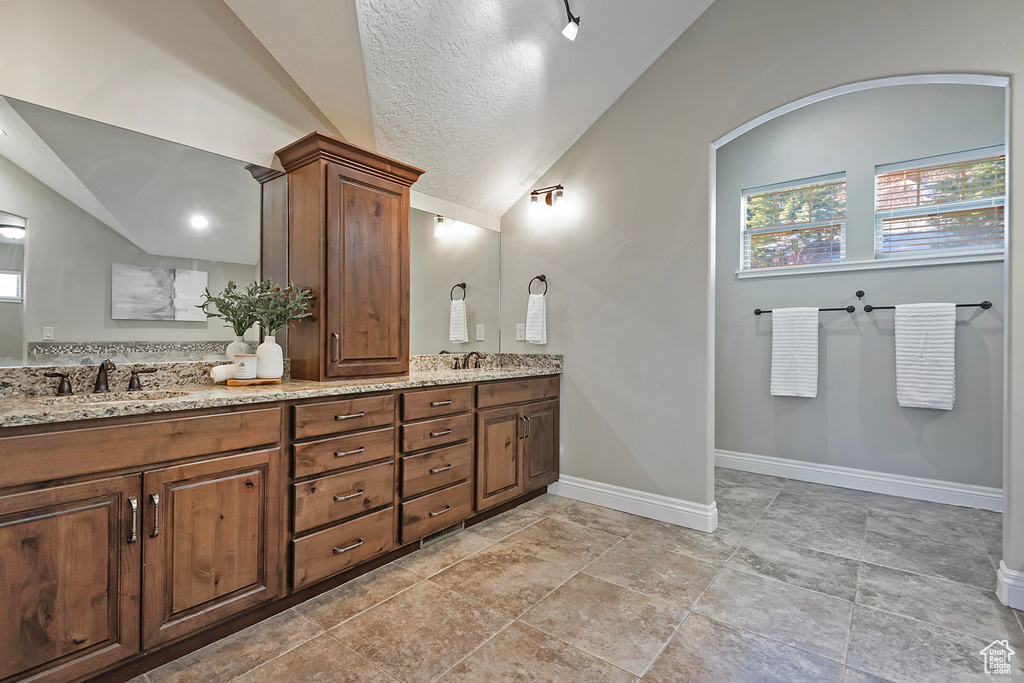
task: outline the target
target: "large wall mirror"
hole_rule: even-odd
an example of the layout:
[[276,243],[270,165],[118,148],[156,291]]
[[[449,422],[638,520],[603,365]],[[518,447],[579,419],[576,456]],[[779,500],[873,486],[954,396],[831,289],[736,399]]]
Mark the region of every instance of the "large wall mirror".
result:
[[[260,187],[243,162],[14,99],[0,97],[0,294],[0,366],[96,363],[103,359],[144,362],[219,359],[234,333],[218,319],[205,320],[195,306],[204,286],[218,292],[230,280],[243,284],[260,277]],[[435,233],[436,215],[413,210],[411,225],[411,353],[498,351],[499,233],[449,221],[447,234]],[[450,287],[464,281],[470,342],[454,344],[449,338]],[[245,340],[258,343],[256,330],[251,330]],[[482,325],[483,340],[477,341],[477,325]]]

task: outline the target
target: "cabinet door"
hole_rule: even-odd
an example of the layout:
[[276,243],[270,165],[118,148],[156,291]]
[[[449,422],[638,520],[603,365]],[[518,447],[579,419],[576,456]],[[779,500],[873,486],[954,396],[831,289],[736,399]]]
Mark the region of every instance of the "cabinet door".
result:
[[403,373],[408,371],[409,252],[408,199],[406,188],[398,184],[333,163],[328,165],[328,235],[326,357],[325,373],[329,378]]
[[522,441],[525,491],[531,491],[558,480],[559,416],[559,402],[555,400],[526,405],[523,409],[523,414],[526,419],[526,436]]
[[143,483],[145,567],[143,578],[143,647],[148,648],[187,635],[212,623],[276,596],[279,592],[280,494],[280,449],[274,449],[214,459],[145,473]]
[[477,485],[476,496],[477,510],[480,511],[521,495],[524,491],[520,458],[521,449],[520,442],[525,433],[520,407],[480,410],[477,415]]
[[133,503],[139,503],[140,476],[111,478],[0,497],[0,678],[53,683],[79,679],[139,651],[140,544],[133,535]]

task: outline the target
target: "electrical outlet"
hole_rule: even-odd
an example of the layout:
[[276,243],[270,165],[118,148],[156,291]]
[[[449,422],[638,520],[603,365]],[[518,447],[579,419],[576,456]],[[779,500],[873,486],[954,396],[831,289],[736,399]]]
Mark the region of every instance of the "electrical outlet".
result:
[[479,323],[476,327],[476,341],[485,341],[485,325]]
[[516,341],[526,341],[526,327],[525,322],[521,324],[516,324]]
[[43,341],[54,341],[54,327],[42,327],[42,337]]

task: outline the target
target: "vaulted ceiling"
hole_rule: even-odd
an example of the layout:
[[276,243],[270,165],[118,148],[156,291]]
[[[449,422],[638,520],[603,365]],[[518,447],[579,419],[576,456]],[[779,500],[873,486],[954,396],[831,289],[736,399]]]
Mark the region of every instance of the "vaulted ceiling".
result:
[[563,0],[305,0],[293,4],[272,0],[224,0],[347,140],[426,169],[415,189],[497,217],[503,214],[600,116],[710,4],[712,0],[571,0],[572,11],[581,17],[579,37],[572,43],[560,34],[567,20]]

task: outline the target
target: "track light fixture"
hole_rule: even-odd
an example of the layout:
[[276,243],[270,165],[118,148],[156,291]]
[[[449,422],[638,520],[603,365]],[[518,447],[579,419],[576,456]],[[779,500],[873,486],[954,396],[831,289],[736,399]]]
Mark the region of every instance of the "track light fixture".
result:
[[579,31],[580,17],[572,15],[568,0],[564,0],[568,21],[566,25],[562,30],[562,34],[571,41],[575,40]]

